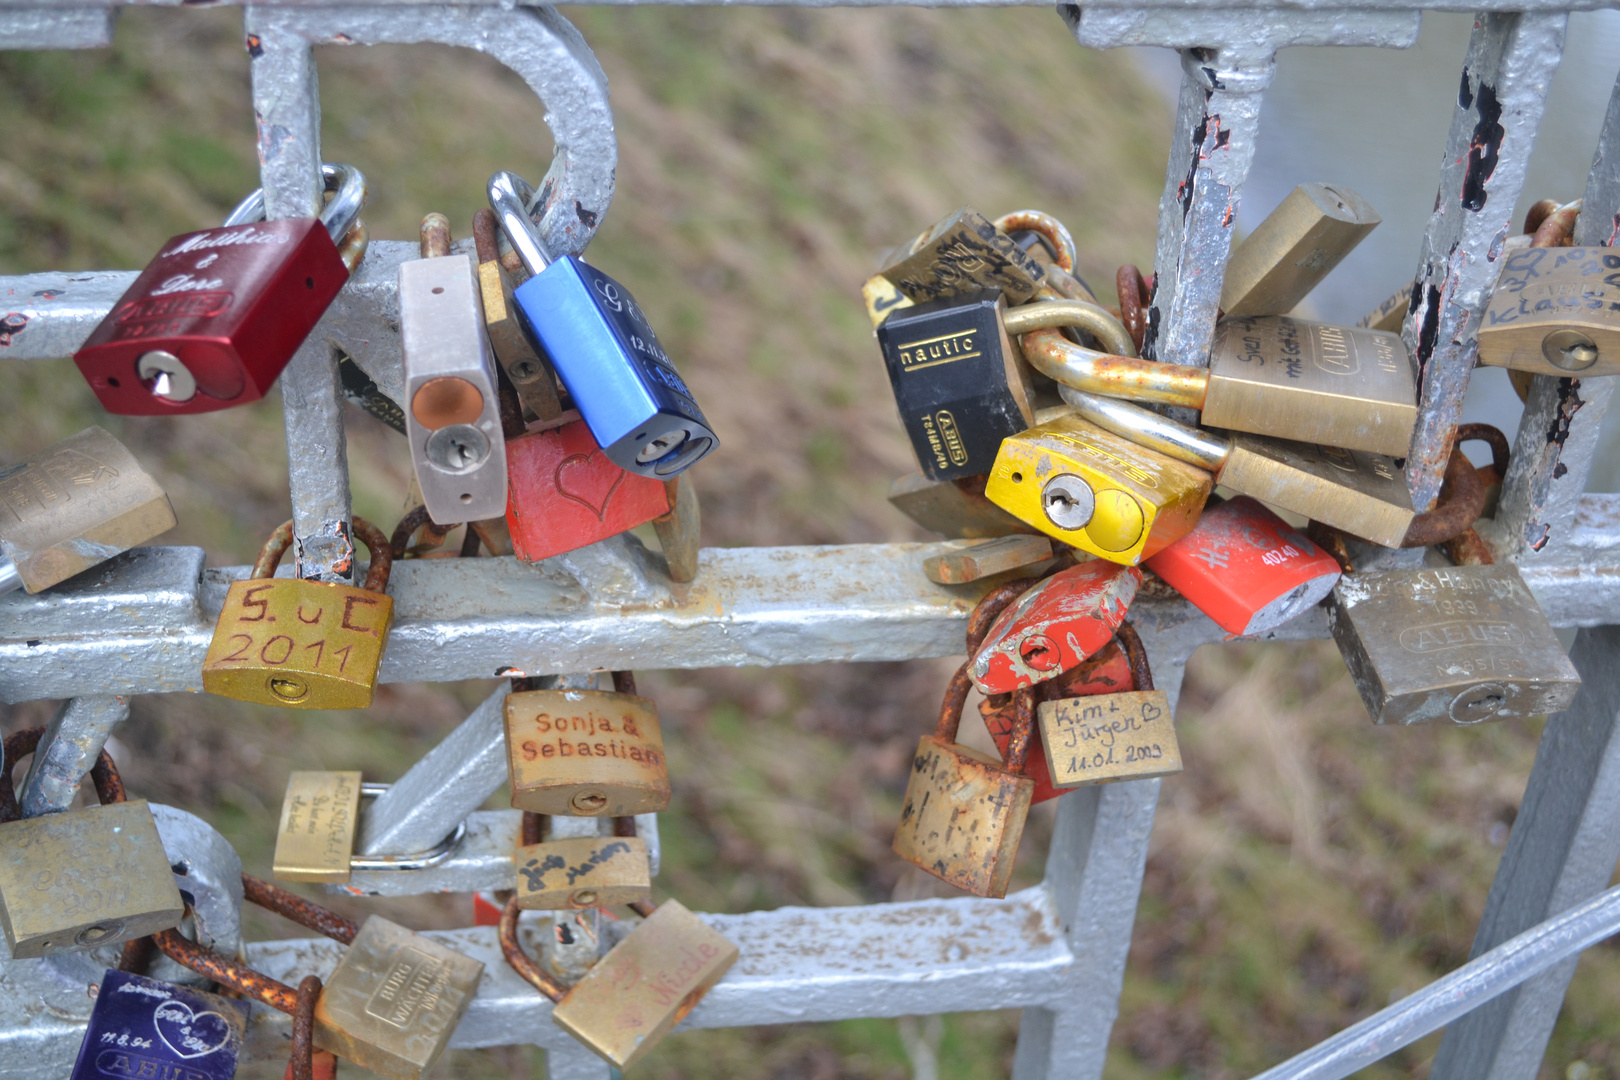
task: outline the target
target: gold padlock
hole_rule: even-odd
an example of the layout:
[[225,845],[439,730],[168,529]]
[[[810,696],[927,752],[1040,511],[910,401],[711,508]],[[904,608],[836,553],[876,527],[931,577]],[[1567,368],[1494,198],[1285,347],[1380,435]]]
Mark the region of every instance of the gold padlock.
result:
[[985,496],[1008,512],[1068,545],[1117,563],[1132,566],[1186,535],[1195,525],[1214,484],[1209,473],[1108,432],[1076,416],[1068,414],[1003,440],[986,484]]
[[948,216],[909,243],[900,246],[883,260],[882,274],[904,295],[919,303],[943,299],[984,288],[1001,289],[1010,304],[1020,304],[1034,295],[1044,281],[1044,272],[1039,263],[977,211],[965,207]]
[[629,816],[666,810],[672,793],[655,703],[635,695],[633,679],[627,671],[614,673],[616,692],[593,690],[531,690],[510,694],[505,701],[505,724],[512,806],[535,813],[574,816]]
[[556,419],[562,412],[555,374],[546,358],[538,352],[520,325],[510,280],[500,262],[498,244],[499,228],[493,211],[486,207],[474,213],[473,232],[478,261],[478,280],[487,333],[495,356],[510,380],[522,403],[540,421]]
[[126,448],[101,427],[90,427],[18,464],[0,468],[0,594],[19,587],[35,594],[164,532],[177,524],[168,496]]
[[1041,738],[1052,786],[1061,789],[1123,780],[1161,777],[1182,771],[1182,762],[1167,695],[1155,689],[1145,649],[1134,627],[1128,621],[1121,623],[1115,635],[1129,663],[1133,686],[1130,692],[1042,700],[1037,709]]
[[514,896],[504,909],[498,932],[503,953],[513,970],[555,1003],[551,1017],[557,1024],[619,1070],[629,1069],[685,1018],[739,957],[738,947],[673,899],[656,906],[642,905],[637,910],[647,916],[572,987],[565,989],[524,952],[517,937],[518,899]]
[[349,882],[361,793],[361,773],[357,771],[295,771],[290,774],[282,808],[272,866],[273,876],[280,880],[337,883]]
[[1220,307],[1228,316],[1286,315],[1382,221],[1379,215],[1362,196],[1342,186],[1313,182],[1297,186],[1232,252],[1226,265]]
[[[91,774],[102,805],[0,823],[0,923],[13,958],[26,959],[120,943],[179,925],[185,909],[150,808],[144,800],[126,801],[123,786],[105,750]],[[35,728],[13,734],[5,742],[3,759],[7,768],[0,770],[0,803],[13,815],[17,812],[9,766],[35,749],[45,729]]]
[[293,535],[290,521],[278,528],[263,548],[248,580],[231,583],[202,670],[203,689],[208,692],[259,703],[309,709],[358,709],[371,705],[379,667],[393,617],[393,599],[385,594],[392,560],[389,542],[378,529],[357,516],[353,520],[353,535],[368,547],[372,558],[364,588],[272,577]]
[[536,819],[533,843],[527,835],[515,855],[518,906],[525,910],[574,910],[636,904],[651,900],[650,860],[646,842],[635,834],[634,817],[614,818],[614,837],[544,838],[546,815],[525,814],[526,833],[530,818]]
[[979,896],[1005,897],[1034,790],[1034,780],[1022,774],[1033,734],[1033,693],[1028,687],[1015,693],[1015,721],[1004,763],[955,743],[970,682],[968,664],[964,664],[948,685],[936,731],[921,738],[911,768],[892,850],[909,862],[948,883]]

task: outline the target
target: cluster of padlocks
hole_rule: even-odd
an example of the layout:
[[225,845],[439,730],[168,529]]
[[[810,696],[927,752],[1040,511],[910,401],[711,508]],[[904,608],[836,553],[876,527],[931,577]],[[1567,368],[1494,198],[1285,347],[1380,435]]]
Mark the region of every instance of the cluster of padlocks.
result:
[[[1048,213],[1021,210],[992,221],[965,207],[890,254],[862,289],[904,425],[923,471],[894,483],[890,501],[923,526],[960,541],[954,552],[930,557],[922,568],[936,583],[961,584],[1028,568],[1035,573],[992,588],[974,610],[967,632],[967,660],[948,687],[936,730],[921,740],[906,792],[895,852],[933,875],[981,896],[1004,896],[1029,806],[1083,785],[1167,775],[1183,767],[1165,694],[1154,691],[1146,656],[1126,614],[1149,572],[1234,637],[1266,634],[1325,601],[1333,634],[1372,717],[1382,724],[1448,719],[1461,724],[1558,712],[1572,701],[1581,680],[1516,568],[1495,562],[1473,528],[1507,471],[1508,441],[1488,425],[1461,426],[1437,507],[1415,515],[1402,467],[1418,418],[1414,367],[1397,329],[1409,307],[1399,294],[1353,328],[1290,317],[1302,300],[1380,220],[1361,196],[1338,186],[1301,185],[1231,255],[1207,369],[1154,363],[1149,284],[1133,265],[1118,270],[1118,308],[1105,309],[1075,272],[1076,251],[1068,230]],[[1480,362],[1535,374],[1603,374],[1620,369],[1620,351],[1600,312],[1620,257],[1568,246],[1578,205],[1538,204],[1508,257],[1478,338]],[[969,686],[985,695],[980,709],[1002,761],[956,743]],[[1379,549],[1442,548],[1421,568],[1380,568]],[[1459,447],[1472,438],[1492,443],[1493,466],[1477,470]],[[1136,403],[1198,412],[1194,424]]]
[[[356,516],[352,533],[371,553],[363,588],[275,575],[293,536],[291,521],[271,535],[248,578],[231,583],[199,676],[205,691],[249,701],[311,710],[370,706],[394,613],[387,587],[393,559],[431,553],[453,526],[466,524],[463,555],[489,549],[535,562],[653,522],[673,580],[690,581],[696,569],[697,505],[684,471],[715,447],[715,436],[628,289],[575,256],[552,257],[535,226],[537,194],[513,173],[496,173],[472,226],[475,254],[453,251],[448,220],[432,213],[423,221],[420,258],[399,267],[405,407],[389,413],[375,387],[350,386],[354,397],[409,438],[417,496],[391,538]],[[103,980],[73,1076],[226,1078],[233,1075],[248,1013],[240,1000],[144,975],[158,954],[239,998],[250,998],[294,1016],[291,1076],[332,1075],[337,1056],[396,1080],[418,1080],[441,1054],[476,991],[484,964],[376,915],[358,925],[272,884],[243,875],[244,897],[348,946],[332,976],[289,987],[207,947],[145,801],[129,799],[105,751],[93,775],[102,806],[23,818],[7,769],[0,776],[0,912],[12,957],[22,959],[125,943],[122,963]],[[554,1004],[553,1020],[617,1068],[628,1067],[686,1015],[738,957],[736,947],[673,899],[652,904],[650,854],[634,816],[664,811],[672,795],[656,710],[627,672],[614,672],[612,692],[517,678],[504,705],[512,805],[525,812],[512,887],[496,919],[506,962]],[[173,238],[73,357],[106,410],[127,415],[197,414],[260,399],[365,257],[365,180],[354,167],[326,165],[323,218],[265,222],[262,193],[245,200],[220,227]],[[22,523],[0,525],[8,586],[39,592],[167,530],[177,522],[167,496],[119,442],[93,427],[5,472],[3,497]],[[272,870],[281,881],[348,882],[364,786],[358,772],[293,772],[283,807]],[[609,952],[570,981],[525,951],[517,930],[522,910],[575,911],[620,906],[640,918]],[[612,819],[608,836],[549,836],[555,817]],[[5,762],[33,753],[43,728],[7,740]]]

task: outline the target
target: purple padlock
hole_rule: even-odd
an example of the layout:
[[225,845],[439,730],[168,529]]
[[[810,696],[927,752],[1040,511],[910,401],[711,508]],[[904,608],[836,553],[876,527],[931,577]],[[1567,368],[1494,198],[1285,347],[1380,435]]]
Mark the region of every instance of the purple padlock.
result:
[[248,1014],[247,1003],[129,973],[109,969],[101,983],[71,1080],[233,1080]]

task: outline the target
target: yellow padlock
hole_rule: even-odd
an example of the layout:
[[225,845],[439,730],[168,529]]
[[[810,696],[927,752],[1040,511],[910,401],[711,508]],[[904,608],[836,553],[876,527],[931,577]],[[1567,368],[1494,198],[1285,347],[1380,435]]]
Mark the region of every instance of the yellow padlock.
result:
[[204,691],[258,703],[310,709],[366,708],[371,705],[379,667],[393,618],[393,601],[385,592],[393,559],[388,541],[375,526],[355,516],[352,533],[370,550],[371,562],[364,588],[293,579],[274,579],[275,570],[292,539],[292,521],[278,528],[263,548],[249,578],[231,584],[202,668]]

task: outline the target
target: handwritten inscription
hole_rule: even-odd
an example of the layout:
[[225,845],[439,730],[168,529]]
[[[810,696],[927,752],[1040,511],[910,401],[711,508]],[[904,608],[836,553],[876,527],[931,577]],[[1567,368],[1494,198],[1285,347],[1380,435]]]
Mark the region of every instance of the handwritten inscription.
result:
[[[312,690],[317,680],[358,685],[368,700],[392,619],[392,599],[386,595],[353,587],[298,581],[252,579],[231,584],[203,667],[205,690],[286,705],[300,699],[283,695],[279,701],[260,693],[251,697],[252,687],[226,682],[234,671],[289,677]],[[323,703],[322,707],[350,707]]]
[[1136,779],[1166,775],[1181,771],[1181,758],[1166,695],[1159,690],[1065,699],[1043,703],[1037,711],[1053,786],[1066,787],[1124,779]]
[[1620,322],[1620,255],[1603,248],[1529,248],[1508,255],[1484,319],[1484,329],[1526,322],[1554,322],[1577,315]]
[[341,772],[299,771],[290,775],[284,800],[273,865],[275,876],[284,880],[305,881],[345,881],[349,878],[359,799],[361,774],[355,771]]

